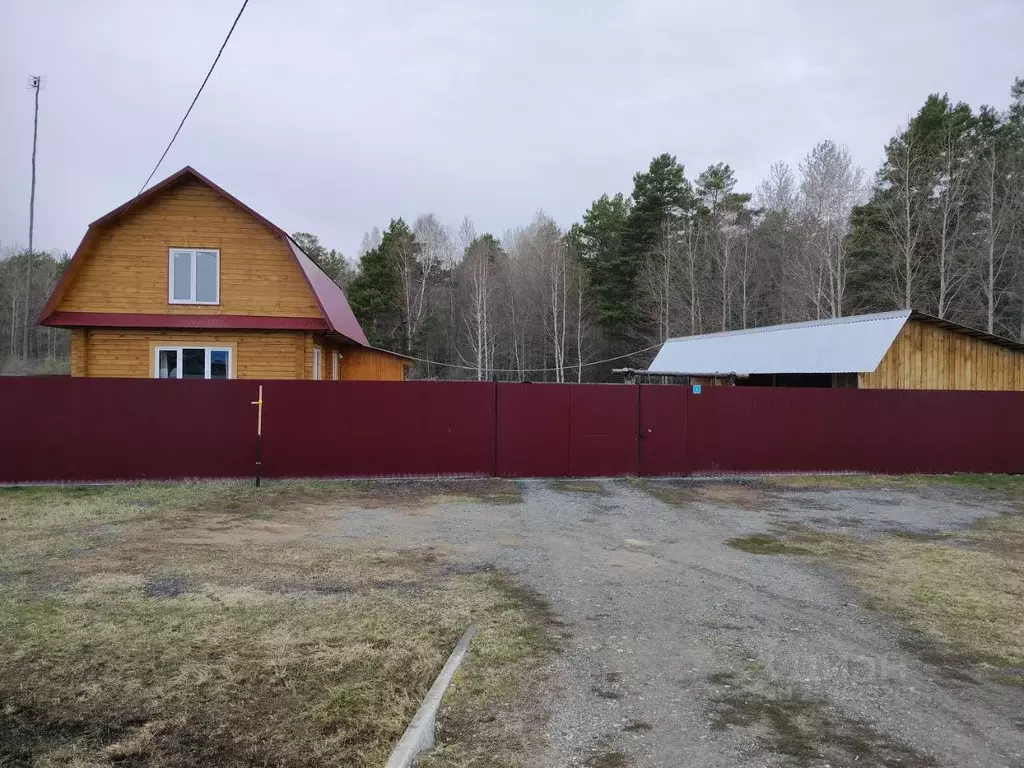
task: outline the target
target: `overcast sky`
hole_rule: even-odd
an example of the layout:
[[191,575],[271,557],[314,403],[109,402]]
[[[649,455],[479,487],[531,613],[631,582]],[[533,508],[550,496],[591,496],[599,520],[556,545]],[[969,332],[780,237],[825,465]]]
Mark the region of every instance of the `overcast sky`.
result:
[[[948,92],[953,99],[1005,106],[1013,76],[1024,75],[1024,3],[1020,0],[728,0],[537,0],[533,2],[478,0],[251,0],[203,96],[153,181],[190,164],[285,229],[313,231],[328,245],[354,256],[365,230],[430,211],[454,227],[468,214],[482,232],[526,224],[540,208],[568,227],[603,192],[631,191],[631,175],[661,151],[676,154],[692,178],[711,162],[732,164],[743,189],[752,190],[774,160],[798,161],[815,142],[829,137],[845,145],[872,174],[888,138],[930,92]],[[240,0],[0,0],[0,244],[27,243],[32,104],[26,76],[42,73],[35,239],[37,249],[74,250],[88,223],[136,194],[182,116],[240,5]]]

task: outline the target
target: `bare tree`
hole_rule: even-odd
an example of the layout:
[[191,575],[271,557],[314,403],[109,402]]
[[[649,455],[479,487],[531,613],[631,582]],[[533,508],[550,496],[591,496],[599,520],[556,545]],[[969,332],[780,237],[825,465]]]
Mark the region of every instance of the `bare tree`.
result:
[[884,225],[886,232],[886,245],[890,253],[895,277],[893,298],[897,304],[907,309],[912,309],[918,288],[917,283],[923,260],[921,245],[923,224],[925,218],[920,183],[923,167],[926,163],[926,151],[915,131],[908,127],[900,133],[900,138],[894,141],[889,153],[889,179],[883,189],[889,196],[883,208]]
[[818,311],[818,316],[841,317],[844,305],[847,281],[847,239],[851,212],[864,196],[865,190],[864,171],[853,162],[847,149],[827,139],[815,146],[801,163],[800,214],[808,235],[809,257],[813,262],[805,266],[806,285],[812,288],[811,298]]
[[382,240],[382,236],[379,227],[374,227],[372,231],[364,233],[357,257],[360,257],[366,253],[379,247]]
[[497,241],[489,236],[476,237],[472,224],[467,217],[460,228],[459,243],[469,241],[459,268],[462,286],[460,305],[460,311],[465,340],[469,349],[469,357],[462,360],[473,366],[477,381],[487,379],[494,368],[495,343],[494,304],[493,294],[495,287],[493,264],[499,250]]
[[753,301],[755,297],[756,265],[756,251],[752,243],[753,239],[750,232],[743,232],[740,239],[739,250],[739,263],[738,274],[740,285],[740,328],[747,329],[751,319],[751,310]]
[[[1024,212],[1024,164],[1022,158],[996,137],[990,137],[982,146],[975,179],[979,207],[980,237],[978,252],[980,264],[981,290],[985,303],[984,307],[986,328],[991,334],[995,332],[997,318],[1006,290],[1008,273],[1023,261],[1024,245],[1021,235],[1024,231],[1022,216]],[[1018,331],[1020,338],[1024,338],[1024,312]]]
[[[639,286],[641,295],[645,305],[652,334],[647,341],[654,343],[662,343],[674,334],[681,293],[679,236],[673,222],[667,221],[662,224],[662,232],[639,275]],[[691,301],[695,300],[695,295],[691,295]]]
[[964,222],[970,223],[968,200],[975,177],[976,160],[971,148],[972,135],[966,126],[956,121],[945,120],[937,156],[939,172],[938,183],[932,195],[935,204],[929,222],[930,238],[935,244],[938,277],[937,300],[937,317],[946,318],[951,304],[969,276],[968,263],[961,250],[965,232]]
[[772,271],[766,275],[776,302],[773,312],[780,322],[785,322],[795,316],[802,317],[804,313],[792,306],[793,285],[792,272],[796,264],[800,247],[797,223],[799,204],[799,191],[797,179],[791,167],[785,162],[774,162],[770,167],[768,177],[759,184],[755,197],[755,205],[760,211],[759,227],[764,253],[772,265]]
[[688,334],[701,334],[703,325],[700,300],[703,273],[702,262],[705,252],[704,246],[705,234],[701,216],[691,215],[686,218],[681,234],[681,239],[684,265],[686,306],[689,317]]
[[445,265],[453,262],[453,246],[448,231],[432,213],[418,216],[414,224],[413,231],[415,241],[398,248],[395,259],[406,334],[406,351],[411,354],[426,317],[431,308],[439,277]]
[[589,325],[586,296],[587,290],[585,271],[576,259],[574,254],[570,252],[569,256],[575,278],[573,299],[576,312],[575,323],[575,335],[577,383],[582,382],[585,359],[584,345],[589,335]]

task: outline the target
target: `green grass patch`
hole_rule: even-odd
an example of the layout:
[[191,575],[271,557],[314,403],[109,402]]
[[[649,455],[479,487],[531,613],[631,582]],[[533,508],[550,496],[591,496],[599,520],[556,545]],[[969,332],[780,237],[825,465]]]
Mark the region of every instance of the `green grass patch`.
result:
[[730,546],[752,554],[791,554],[792,543],[768,534],[755,534],[747,536],[729,539],[726,543]]

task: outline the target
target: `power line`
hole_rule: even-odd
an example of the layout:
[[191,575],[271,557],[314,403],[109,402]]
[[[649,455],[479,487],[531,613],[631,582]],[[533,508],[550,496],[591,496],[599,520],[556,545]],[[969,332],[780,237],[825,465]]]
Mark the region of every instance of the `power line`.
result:
[[[490,368],[484,369],[487,374],[514,373],[544,373],[570,370],[595,366],[624,359],[656,349],[661,348],[661,343],[611,358],[574,365],[567,365],[560,368],[506,369],[496,369]],[[446,363],[407,355],[403,355],[407,358],[417,362],[463,370],[476,371],[481,370],[475,366],[471,366],[451,363]]]
[[146,188],[165,158],[193,109],[211,76],[239,20],[247,5],[249,0],[244,0],[232,24],[195,96],[173,135],[170,141],[136,196],[140,195]]

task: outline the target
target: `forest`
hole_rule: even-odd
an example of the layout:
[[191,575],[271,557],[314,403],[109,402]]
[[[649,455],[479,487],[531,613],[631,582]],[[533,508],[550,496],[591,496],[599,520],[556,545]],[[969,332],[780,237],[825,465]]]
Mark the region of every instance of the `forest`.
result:
[[[665,338],[907,307],[1014,339],[1024,340],[1024,79],[1015,80],[1006,107],[972,106],[932,94],[886,144],[882,165],[870,176],[837,141],[822,140],[794,167],[778,161],[753,189],[741,190],[728,162],[715,163],[690,178],[677,155],[661,154],[633,176],[633,190],[602,193],[574,224],[564,229],[542,211],[530,222],[499,234],[478,233],[468,217],[454,228],[428,212],[409,223],[399,217],[365,235],[357,260],[350,260],[309,233],[295,233],[296,240],[342,287],[372,344],[417,358],[416,377],[554,381],[611,381],[613,367],[644,367]],[[60,371],[68,345],[60,332],[30,327],[26,360],[24,316],[27,254],[17,251],[0,262],[0,368],[6,371]],[[66,256],[36,253],[33,259],[30,324],[67,260]]]

